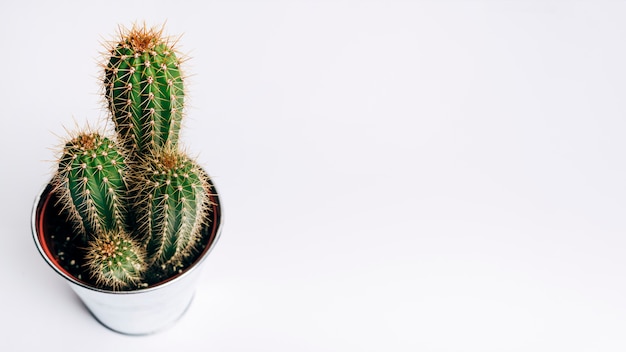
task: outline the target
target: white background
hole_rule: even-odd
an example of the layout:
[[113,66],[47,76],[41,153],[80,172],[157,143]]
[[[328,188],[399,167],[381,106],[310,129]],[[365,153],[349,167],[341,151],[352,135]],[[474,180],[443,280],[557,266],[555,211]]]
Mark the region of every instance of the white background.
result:
[[[626,351],[626,20],[626,1],[210,1],[187,3],[152,1],[1,3],[0,8],[0,95],[1,137],[0,266],[3,278],[0,293],[0,350],[5,351],[200,351]],[[172,329],[149,337],[128,337],[111,332],[94,321],[63,280],[47,266],[33,245],[29,222],[33,199],[49,178],[58,146],[67,129],[104,120],[98,65],[101,42],[113,38],[118,26],[144,21],[158,25],[167,21],[166,32],[182,36],[179,48],[190,56],[185,66],[190,97],[183,142],[213,177],[222,197],[226,215],[222,238],[206,263],[192,308]]]

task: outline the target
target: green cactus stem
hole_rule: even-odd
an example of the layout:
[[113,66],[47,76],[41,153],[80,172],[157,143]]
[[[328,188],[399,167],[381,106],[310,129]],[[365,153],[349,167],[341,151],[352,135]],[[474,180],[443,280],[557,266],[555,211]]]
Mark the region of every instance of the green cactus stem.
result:
[[110,230],[125,230],[126,213],[124,203],[126,197],[125,168],[124,158],[118,150],[114,142],[96,132],[87,131],[79,133],[65,144],[53,182],[63,209],[69,216],[71,222],[84,243],[94,234]]
[[86,259],[89,272],[92,278],[96,280],[97,285],[114,290],[136,287],[139,285],[146,267],[144,259],[145,253],[141,247],[127,234],[121,231],[106,231],[98,234],[88,245],[86,255]]
[[162,147],[168,144],[177,145],[183,110],[184,90],[180,67],[180,62],[173,44],[163,36],[162,29],[135,27],[129,30],[122,28],[119,39],[109,50],[110,56],[105,66],[104,86],[108,106],[112,113],[116,130],[122,144],[129,150],[143,153],[155,147]]
[[201,228],[207,220],[207,214],[209,207],[210,184],[206,175],[200,167],[183,153],[172,147],[166,147],[145,158],[132,178],[133,184],[137,186],[140,199],[136,205],[139,232],[143,237],[147,252],[149,264],[155,264],[164,267],[168,265],[174,267],[179,265],[180,260],[192,253],[195,245],[200,236]]

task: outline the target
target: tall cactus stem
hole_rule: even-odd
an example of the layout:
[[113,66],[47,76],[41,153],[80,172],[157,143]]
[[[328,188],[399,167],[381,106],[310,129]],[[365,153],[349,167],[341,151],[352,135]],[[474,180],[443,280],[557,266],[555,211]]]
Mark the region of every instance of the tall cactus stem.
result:
[[120,38],[108,49],[108,61],[104,66],[104,85],[107,104],[112,114],[117,133],[125,147],[138,153],[144,153],[156,147],[162,147],[168,144],[177,145],[183,113],[184,93],[183,79],[180,68],[181,61],[174,44],[167,38],[163,36],[163,29],[148,28],[144,25],[120,30]]

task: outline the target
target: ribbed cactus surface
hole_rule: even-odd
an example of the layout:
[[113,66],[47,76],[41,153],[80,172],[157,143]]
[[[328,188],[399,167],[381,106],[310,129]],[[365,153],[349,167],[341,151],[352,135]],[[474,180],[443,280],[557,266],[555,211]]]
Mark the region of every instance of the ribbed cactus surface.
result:
[[106,96],[119,138],[127,149],[142,153],[155,147],[161,147],[169,144],[177,145],[183,112],[184,88],[179,65],[180,61],[173,46],[162,34],[161,30],[139,27],[134,27],[129,30],[123,30],[118,42],[112,45],[108,62],[105,67],[104,83]]
[[86,257],[90,274],[96,281],[100,285],[111,288],[115,290],[139,284],[146,267],[144,261],[144,254],[143,250],[129,235],[122,231],[107,231],[98,234],[94,239],[89,242]]
[[145,239],[147,254],[149,263],[176,265],[176,262],[192,252],[195,242],[200,235],[200,230],[206,219],[206,213],[209,202],[209,184],[205,175],[198,165],[183,153],[173,148],[166,147],[147,157],[134,173],[132,179],[139,189],[138,193],[143,200],[137,203],[137,219],[141,236]]
[[65,144],[54,180],[62,203],[74,226],[82,236],[82,241],[86,242],[89,237],[96,233],[112,230],[125,230],[126,212],[124,203],[126,195],[125,170],[125,163],[124,158],[113,141],[95,132],[81,132]]

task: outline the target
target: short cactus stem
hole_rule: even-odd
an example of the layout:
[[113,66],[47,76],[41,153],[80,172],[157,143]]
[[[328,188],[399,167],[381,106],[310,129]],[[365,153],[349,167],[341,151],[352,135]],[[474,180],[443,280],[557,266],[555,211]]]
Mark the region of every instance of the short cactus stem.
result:
[[201,227],[206,223],[210,201],[209,198],[210,186],[206,175],[197,164],[183,153],[171,147],[166,147],[147,157],[133,174],[132,181],[135,186],[141,199],[136,205],[138,227],[145,244],[149,262],[158,265],[170,265],[174,267],[185,257],[192,253],[197,240],[200,236]]
[[135,287],[139,285],[146,267],[144,260],[144,251],[129,235],[122,231],[106,231],[98,234],[88,245],[86,257],[88,268],[91,275],[98,285],[115,290]]
[[116,130],[121,141],[126,149],[143,153],[155,147],[161,147],[167,144],[177,145],[183,110],[184,90],[180,67],[180,62],[175,49],[162,34],[162,30],[152,29],[144,27],[134,27],[129,30],[122,30],[120,38],[109,50],[110,56],[105,66],[104,86],[108,106],[112,113]]
[[58,165],[58,170],[54,178],[55,190],[59,195],[59,199],[78,233],[82,235],[82,242],[85,243],[93,234],[109,230],[124,230],[126,221],[126,211],[124,203],[126,197],[125,168],[125,161],[113,141],[95,132],[81,132],[66,143]]

